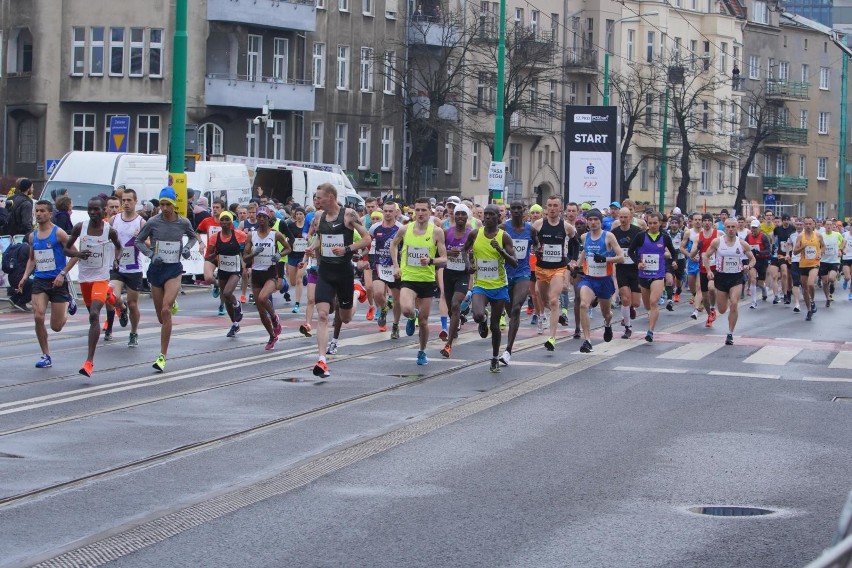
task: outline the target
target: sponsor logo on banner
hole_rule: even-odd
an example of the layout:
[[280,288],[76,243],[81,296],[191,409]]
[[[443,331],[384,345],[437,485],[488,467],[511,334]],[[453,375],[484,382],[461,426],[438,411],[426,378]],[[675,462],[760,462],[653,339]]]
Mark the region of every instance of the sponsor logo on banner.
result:
[[575,114],[574,117],[574,122],[577,123],[591,123],[592,121],[592,115],[590,114]]

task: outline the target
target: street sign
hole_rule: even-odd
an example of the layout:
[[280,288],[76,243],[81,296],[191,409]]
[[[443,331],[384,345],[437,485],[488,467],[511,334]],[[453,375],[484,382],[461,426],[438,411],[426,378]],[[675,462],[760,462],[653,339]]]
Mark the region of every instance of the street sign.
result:
[[500,162],[492,161],[490,164],[488,174],[488,183],[489,199],[502,200],[505,185],[506,169],[506,162]]
[[113,116],[110,121],[109,152],[127,152],[127,146],[129,134],[130,120],[130,116]]
[[45,165],[45,174],[48,178],[52,174],[58,165],[60,161],[59,159],[47,159]]

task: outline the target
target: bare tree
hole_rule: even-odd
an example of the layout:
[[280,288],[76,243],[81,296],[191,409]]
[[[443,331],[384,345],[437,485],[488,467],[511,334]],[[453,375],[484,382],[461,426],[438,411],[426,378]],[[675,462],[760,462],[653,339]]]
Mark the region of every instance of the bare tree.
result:
[[733,210],[739,210],[742,202],[746,200],[746,187],[748,179],[748,174],[764,142],[772,135],[773,127],[778,122],[778,107],[767,101],[765,86],[761,87],[755,90],[747,91],[738,104],[738,114],[741,118],[739,141],[742,152],[741,164],[736,196],[733,205]]

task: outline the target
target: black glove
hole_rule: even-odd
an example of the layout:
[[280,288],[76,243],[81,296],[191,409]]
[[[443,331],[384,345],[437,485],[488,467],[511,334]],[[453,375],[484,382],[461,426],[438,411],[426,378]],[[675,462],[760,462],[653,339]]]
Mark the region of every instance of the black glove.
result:
[[607,256],[603,254],[597,253],[595,254],[594,254],[593,258],[596,263],[605,263],[607,260]]

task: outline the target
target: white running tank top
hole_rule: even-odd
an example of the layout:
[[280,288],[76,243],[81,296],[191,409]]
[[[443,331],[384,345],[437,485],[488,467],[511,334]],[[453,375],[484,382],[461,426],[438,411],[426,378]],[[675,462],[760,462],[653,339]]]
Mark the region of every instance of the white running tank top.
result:
[[110,224],[104,221],[102,235],[88,235],[89,220],[82,223],[78,246],[79,251],[89,250],[93,254],[87,259],[79,259],[77,265],[79,270],[78,277],[80,282],[89,282],[108,281],[110,272],[113,265],[115,254],[115,249],[109,238]]
[[744,250],[740,239],[736,238],[734,245],[727,244],[727,240],[725,236],[720,236],[719,241],[719,245],[716,254],[716,271],[728,274],[733,274],[742,273]]

